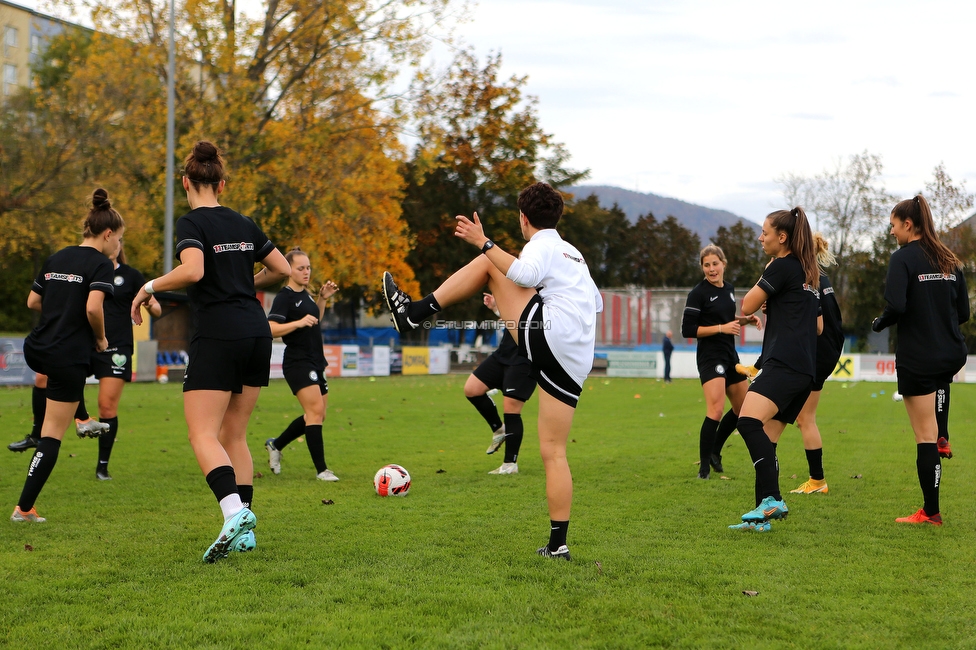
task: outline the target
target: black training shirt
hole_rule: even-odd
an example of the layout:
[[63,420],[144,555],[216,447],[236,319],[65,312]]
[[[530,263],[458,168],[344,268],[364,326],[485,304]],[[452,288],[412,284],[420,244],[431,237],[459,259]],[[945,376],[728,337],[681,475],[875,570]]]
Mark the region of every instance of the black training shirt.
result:
[[270,328],[261,303],[257,300],[254,284],[254,264],[263,260],[275,247],[253,221],[226,207],[198,207],[181,217],[176,225],[177,241],[177,257],[186,248],[197,248],[204,252],[204,274],[200,281],[190,286],[187,291],[194,317],[195,331],[192,339],[203,338],[234,340],[255,337],[271,337]]
[[820,283],[821,311],[823,318],[823,330],[817,341],[817,360],[828,361],[832,358],[834,365],[843,351],[844,339],[842,328],[842,317],[833,288],[826,274],[820,273]]
[[912,241],[891,255],[884,293],[887,305],[881,318],[881,326],[886,327],[897,322],[898,330],[896,353],[896,367],[925,376],[958,371],[966,362],[967,349],[958,325],[969,320],[970,308],[967,287],[961,268],[948,275],[942,273],[929,261],[919,241]]
[[121,264],[114,270],[114,295],[110,298],[106,297],[104,304],[104,311],[106,335],[110,347],[131,347],[133,343],[132,321],[130,313],[133,299],[145,283],[143,275],[137,270],[125,264]]
[[[283,362],[285,364],[300,361],[309,361],[319,368],[324,368],[327,364],[324,354],[321,330],[319,324],[308,327],[299,328],[281,338],[286,345]],[[298,321],[308,315],[320,318],[320,309],[307,291],[296,292],[286,285],[276,296],[267,319],[282,324]]]
[[[689,293],[684,310],[681,327],[682,336],[686,338],[697,338],[699,326],[714,326],[731,322],[736,318],[736,304],[733,286],[726,281],[720,288],[706,280],[702,280]],[[735,338],[732,333],[723,333],[699,338],[697,342],[697,360],[699,369],[720,362],[727,362],[729,358],[738,359],[735,349]]]
[[31,289],[43,297],[40,323],[28,336],[27,342],[34,352],[43,358],[46,366],[59,367],[83,364],[87,366],[94,348],[95,340],[87,315],[87,303],[90,291],[97,290],[106,294],[105,302],[109,300],[113,293],[112,262],[97,249],[87,246],[70,246],[47,258]]
[[774,259],[766,268],[757,285],[767,294],[766,307],[766,326],[761,356],[764,364],[772,360],[776,360],[797,372],[815,377],[817,346],[817,319],[820,309],[820,295],[816,288],[806,284],[804,271],[799,260],[792,253],[784,257]]

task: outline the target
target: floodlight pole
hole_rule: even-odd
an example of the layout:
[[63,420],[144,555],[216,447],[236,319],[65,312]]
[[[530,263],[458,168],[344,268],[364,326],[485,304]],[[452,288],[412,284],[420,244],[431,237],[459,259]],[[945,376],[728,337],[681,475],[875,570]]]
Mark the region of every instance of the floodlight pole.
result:
[[170,272],[173,267],[173,251],[174,171],[175,146],[174,142],[175,120],[175,47],[174,42],[175,20],[175,0],[170,0],[168,59],[166,146],[166,173],[164,227],[164,273]]

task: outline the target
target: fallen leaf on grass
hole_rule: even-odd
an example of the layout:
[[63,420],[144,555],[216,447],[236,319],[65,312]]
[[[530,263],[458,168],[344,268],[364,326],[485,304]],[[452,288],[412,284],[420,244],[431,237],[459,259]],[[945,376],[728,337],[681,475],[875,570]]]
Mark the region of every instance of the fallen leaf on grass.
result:
[[330,499],[322,499],[322,504],[325,505],[334,505],[334,500]]
[[727,476],[721,475],[720,478],[722,480],[732,480]]
[[572,443],[576,443],[576,440],[574,439],[571,440]]
[[641,397],[641,395],[639,394],[635,394],[634,397],[636,399],[640,399]]
[[261,472],[257,472],[254,477],[260,479],[263,478],[263,474]]
[[795,474],[794,474],[789,478],[793,479],[797,479],[797,475]]
[[694,465],[700,465],[701,461],[699,459],[698,461],[694,461],[693,464]]
[[838,433],[845,434],[847,433],[847,430],[838,430]]
[[744,590],[742,593],[747,596],[751,597],[758,596],[760,592],[756,591],[748,590]]
[[72,458],[76,457],[78,455],[74,454],[69,454],[69,457]]
[[24,550],[30,552],[34,550],[34,548],[33,546],[29,544],[25,544],[24,546]]
[[850,477],[853,479],[858,479],[862,478],[862,474],[857,474]]
[[438,469],[436,472],[436,473],[440,474],[442,473],[446,473],[446,470],[442,469]]
[[165,453],[168,451],[165,449],[160,449],[161,453]]
[[595,563],[598,569],[599,574],[602,575],[602,565],[599,561],[595,561]]

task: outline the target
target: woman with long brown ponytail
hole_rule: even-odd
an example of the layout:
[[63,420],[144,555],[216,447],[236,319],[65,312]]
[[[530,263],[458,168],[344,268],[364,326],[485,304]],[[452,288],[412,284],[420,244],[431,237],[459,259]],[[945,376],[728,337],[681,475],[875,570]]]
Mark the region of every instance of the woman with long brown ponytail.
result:
[[756,508],[742,515],[742,522],[729,528],[762,532],[770,530],[769,519],[784,519],[789,512],[779,490],[779,471],[774,442],[787,425],[795,421],[810,393],[815,377],[817,345],[817,336],[822,329],[818,291],[820,276],[813,236],[802,207],[780,210],[769,214],[764,221],[759,239],[766,254],[772,257],[758,282],[743,299],[742,308],[744,315],[755,314],[765,302],[767,320],[762,352],[762,368],[750,387],[741,407],[737,427],[749,450],[756,472]]
[[[901,523],[942,525],[939,496],[941,471],[936,400],[937,391],[947,391],[953,377],[966,363],[967,348],[959,326],[971,317],[968,293],[960,259],[939,240],[928,203],[921,194],[897,203],[890,215],[891,232],[900,247],[890,258],[885,290],[886,307],[881,316],[874,321],[872,328],[878,332],[897,323],[896,369],[898,385],[915,435],[917,456],[916,464],[919,481],[923,494],[923,507],[911,516],[895,519]],[[946,419],[949,411],[946,404],[944,410]]]

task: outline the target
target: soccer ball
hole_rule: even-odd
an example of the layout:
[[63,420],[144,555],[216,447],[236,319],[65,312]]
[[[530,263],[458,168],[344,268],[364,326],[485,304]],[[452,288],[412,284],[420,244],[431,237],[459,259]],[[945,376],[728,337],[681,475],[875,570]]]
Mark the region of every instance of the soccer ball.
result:
[[892,395],[892,400],[896,402],[900,402],[903,401],[903,397],[899,392],[895,391]]
[[381,468],[374,477],[374,487],[378,495],[383,496],[406,496],[410,490],[411,484],[411,478],[406,469],[401,466],[394,464],[390,464]]
[[160,383],[163,384],[168,383],[169,379],[168,374],[160,374],[157,380],[159,384]]

